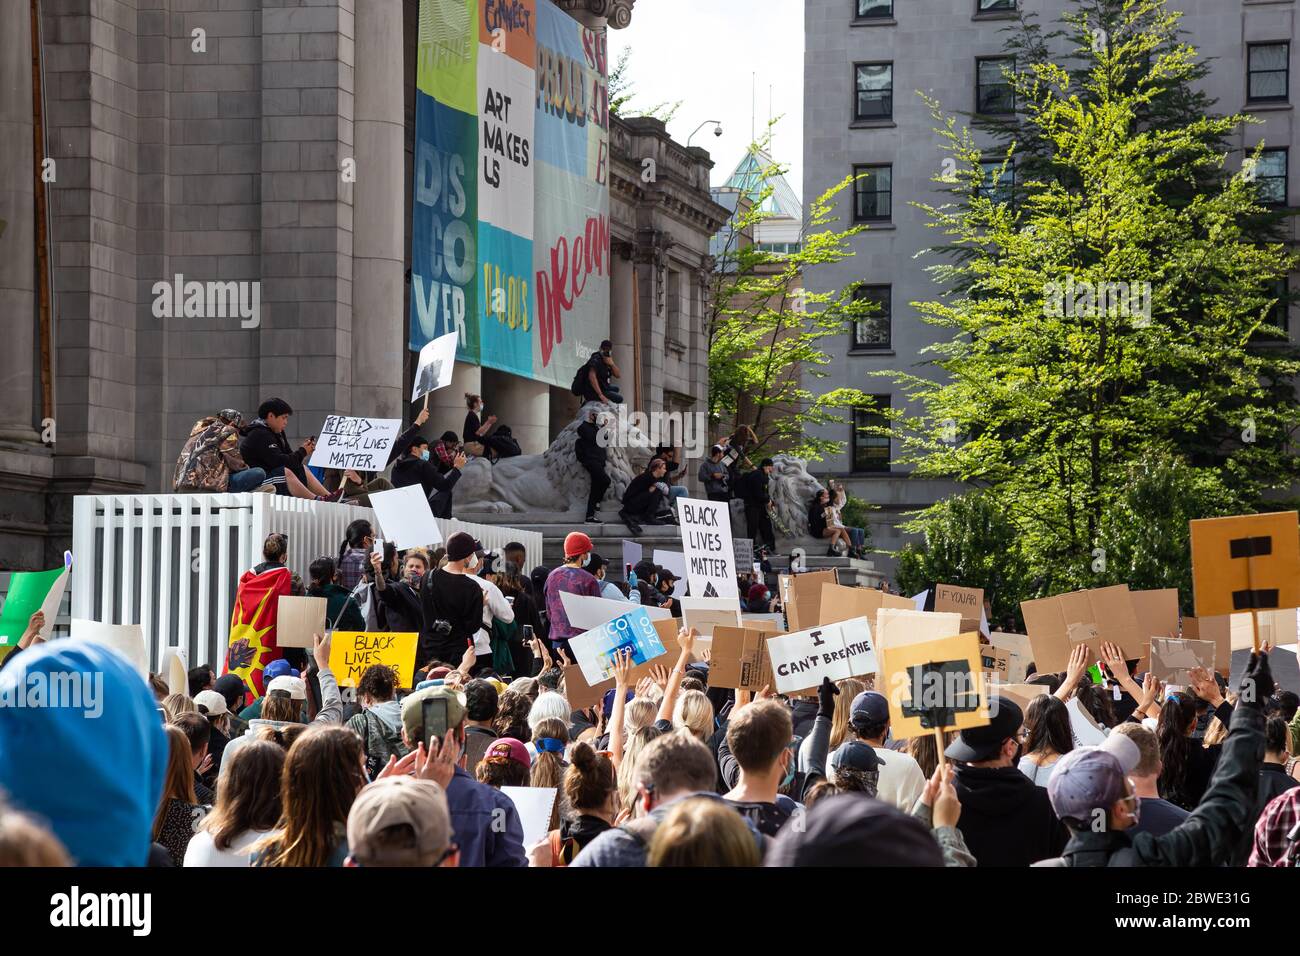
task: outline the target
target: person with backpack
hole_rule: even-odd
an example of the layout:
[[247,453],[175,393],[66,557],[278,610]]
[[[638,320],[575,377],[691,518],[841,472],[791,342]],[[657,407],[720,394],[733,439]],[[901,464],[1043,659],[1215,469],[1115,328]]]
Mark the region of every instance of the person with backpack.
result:
[[223,409],[214,416],[208,416],[195,423],[177,461],[173,484],[175,492],[220,492],[241,493],[274,489],[267,481],[267,472],[262,468],[248,466],[240,452],[240,430],[243,415],[235,409]]
[[461,451],[456,452],[448,468],[444,470],[431,461],[430,442],[422,436],[416,436],[402,456],[397,460],[392,469],[392,482],[395,489],[419,484],[430,503],[430,507],[435,517],[448,518],[452,516],[453,491],[467,461],[466,455]]
[[573,394],[583,399],[584,403],[594,401],[609,404],[621,404],[625,402],[618,387],[612,384],[611,379],[622,376],[612,356],[612,342],[604,339],[600,346],[600,350],[592,354],[586,363],[577,370],[571,388]]
[[587,742],[579,742],[572,749],[569,756],[570,763],[564,773],[561,785],[560,804],[568,809],[559,828],[549,832],[546,838],[528,849],[530,865],[537,867],[567,867],[583,849],[601,834],[611,829],[617,810],[617,782],[614,767],[608,756],[598,752]]
[[346,721],[346,726],[361,737],[366,759],[366,769],[369,779],[374,780],[392,757],[403,758],[410,750],[402,738],[401,704],[396,698],[398,675],[394,669],[386,665],[375,664],[365,668],[357,684],[357,697],[363,709]]

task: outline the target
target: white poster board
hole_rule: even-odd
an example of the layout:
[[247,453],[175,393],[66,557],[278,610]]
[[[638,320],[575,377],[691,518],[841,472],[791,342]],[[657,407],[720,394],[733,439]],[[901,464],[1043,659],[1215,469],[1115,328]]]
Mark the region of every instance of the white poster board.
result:
[[416,484],[390,490],[371,493],[369,499],[385,538],[392,541],[399,551],[414,547],[435,547],[444,541],[421,485]]
[[380,472],[387,467],[390,455],[401,428],[401,419],[376,419],[331,415],[326,418],[317,441],[316,448],[309,462],[310,466],[331,469],[352,469],[364,472]]
[[452,331],[430,341],[420,350],[418,366],[415,375],[411,401],[415,402],[423,396],[451,384],[454,368],[455,356],[460,332]]
[[1106,731],[1084,710],[1079,702],[1078,698],[1073,697],[1065,704],[1069,716],[1070,726],[1076,747],[1098,746],[1106,740]]
[[169,646],[163,652],[159,674],[166,680],[170,694],[189,694],[188,677],[188,650],[178,646]]
[[655,549],[653,553],[653,563],[672,571],[677,577],[672,593],[673,597],[681,598],[687,594],[687,583],[686,560],[683,552]]
[[766,642],[778,693],[790,693],[819,686],[825,677],[835,681],[876,672],[878,666],[869,623],[865,616],[771,638]]
[[115,625],[78,618],[72,618],[70,639],[91,641],[109,647],[126,658],[143,678],[147,679],[150,671],[148,663],[145,639],[142,628],[139,624]]
[[726,598],[739,599],[736,558],[731,532],[729,503],[686,498],[677,498],[677,509],[684,554],[686,574],[691,596],[702,598]]
[[519,815],[523,831],[523,847],[526,849],[544,839],[549,831],[553,807],[557,796],[557,788],[502,786],[499,791],[511,799]]
[[714,626],[722,625],[738,627],[742,626],[738,600],[733,598],[698,598],[689,596],[681,599],[683,626],[693,627],[701,637],[712,638]]
[[588,686],[599,684],[613,676],[611,664],[615,651],[626,648],[632,652],[632,662],[637,665],[662,656],[668,653],[645,608],[636,607],[622,615],[570,639],[570,648]]
[[[607,598],[573,594],[561,591],[560,597],[571,627],[581,630],[590,630],[629,612],[629,602]],[[641,606],[651,620],[665,619],[671,617],[670,609],[650,606]]]

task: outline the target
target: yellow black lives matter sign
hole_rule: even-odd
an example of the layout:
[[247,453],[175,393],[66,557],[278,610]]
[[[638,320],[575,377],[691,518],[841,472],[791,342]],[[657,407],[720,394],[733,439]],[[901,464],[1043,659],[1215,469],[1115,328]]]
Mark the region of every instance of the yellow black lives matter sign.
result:
[[418,636],[417,632],[366,632],[334,631],[332,637],[330,656],[330,666],[340,686],[356,686],[366,668],[376,664],[387,665],[397,671],[400,688],[411,688],[413,679]]

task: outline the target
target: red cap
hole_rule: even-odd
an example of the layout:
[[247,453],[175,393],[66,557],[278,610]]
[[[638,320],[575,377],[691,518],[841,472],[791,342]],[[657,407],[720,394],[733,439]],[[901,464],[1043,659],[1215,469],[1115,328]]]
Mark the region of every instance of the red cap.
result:
[[564,542],[564,554],[567,559],[594,550],[590,537],[585,533],[576,531],[568,533]]

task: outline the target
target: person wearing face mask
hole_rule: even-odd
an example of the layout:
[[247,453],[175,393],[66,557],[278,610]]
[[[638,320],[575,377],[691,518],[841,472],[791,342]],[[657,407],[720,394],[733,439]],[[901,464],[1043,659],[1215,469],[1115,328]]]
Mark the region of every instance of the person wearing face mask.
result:
[[450,663],[459,662],[483,625],[484,592],[472,578],[477,562],[475,539],[465,532],[457,532],[449,537],[446,546],[446,566],[428,571],[419,587],[423,618],[415,664],[417,669],[432,660]]
[[371,554],[371,564],[374,569],[375,591],[379,600],[380,626],[389,632],[421,632],[423,628],[423,612],[419,590],[423,579],[430,569],[429,554],[422,548],[411,548],[406,551],[402,563],[401,578],[392,581],[381,571],[382,559],[378,554]]
[[492,432],[499,421],[494,413],[483,419],[484,404],[480,395],[465,392],[465,398],[468,409],[461,438],[468,445],[476,443],[482,446],[484,456],[493,462],[503,457],[509,457],[520,453],[513,438],[506,440],[510,430],[503,426],[497,430],[501,436]]
[[457,452],[452,462],[452,467],[444,473],[431,460],[429,440],[419,435],[413,440],[406,453],[392,466],[392,484],[396,488],[419,484],[429,499],[431,509],[436,517],[447,518],[452,517],[452,499],[454,486],[461,477],[461,472],[467,460],[463,452]]
[[549,639],[554,649],[562,649],[570,661],[575,659],[568,645],[568,639],[582,632],[570,624],[560,594],[564,592],[585,596],[597,597],[601,595],[599,581],[586,569],[594,547],[589,536],[581,532],[570,532],[564,540],[564,564],[552,571],[547,577],[543,590],[549,626]]
[[1023,713],[1017,703],[1008,697],[994,696],[989,699],[990,724],[963,730],[944,753],[951,760],[958,761],[954,783],[962,810],[957,826],[978,866],[1025,866],[1060,854],[1069,835],[1053,810],[1047,790],[1036,785],[1016,767],[1021,752]]

